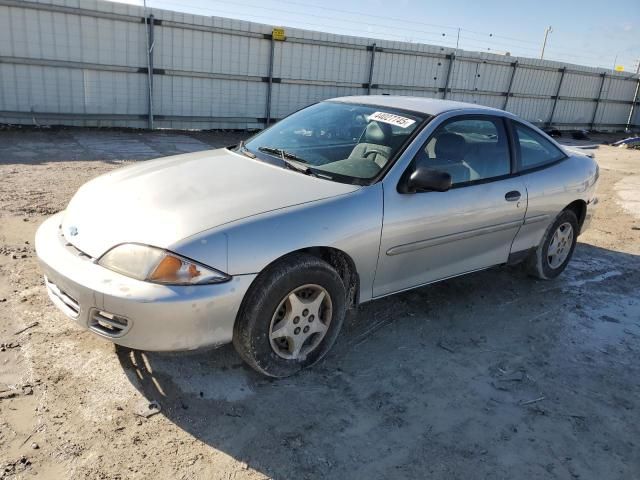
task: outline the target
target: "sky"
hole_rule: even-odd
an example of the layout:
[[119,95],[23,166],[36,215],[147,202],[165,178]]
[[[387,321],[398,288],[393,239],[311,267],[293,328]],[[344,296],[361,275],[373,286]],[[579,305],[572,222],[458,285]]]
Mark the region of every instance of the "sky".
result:
[[[205,0],[147,0],[147,6],[202,15],[228,17],[280,26],[301,28],[349,35],[450,46],[468,50],[501,53],[509,52],[513,55],[539,58],[545,30],[548,26],[552,27],[545,52],[545,59],[612,69],[618,64],[626,71],[635,72],[640,58],[640,0],[617,0],[613,2],[589,0],[509,0],[421,0]],[[144,0],[117,0],[123,3],[142,5]]]

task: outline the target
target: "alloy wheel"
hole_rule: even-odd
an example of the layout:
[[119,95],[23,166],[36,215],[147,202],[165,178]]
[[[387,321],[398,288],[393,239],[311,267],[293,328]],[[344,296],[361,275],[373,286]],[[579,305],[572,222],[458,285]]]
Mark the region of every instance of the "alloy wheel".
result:
[[573,241],[573,228],[571,224],[567,222],[560,225],[556,230],[549,244],[547,251],[547,259],[549,266],[553,269],[560,267],[564,262],[570,253]]
[[304,359],[310,353],[317,348],[327,333],[332,317],[332,304],[330,295],[325,288],[314,284],[307,284],[293,290],[282,299],[272,318],[269,329],[269,338],[272,349],[280,357],[289,360],[297,360]]

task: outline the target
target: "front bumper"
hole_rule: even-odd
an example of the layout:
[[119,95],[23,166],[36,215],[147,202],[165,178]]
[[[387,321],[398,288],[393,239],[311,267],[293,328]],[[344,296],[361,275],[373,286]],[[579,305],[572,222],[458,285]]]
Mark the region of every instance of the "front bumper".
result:
[[256,275],[239,275],[224,283],[208,285],[180,286],[159,285],[130,278],[104,268],[66,242],[60,229],[61,213],[46,220],[37,231],[35,247],[44,275],[48,294],[55,305],[80,326],[119,345],[142,350],[162,351],[189,350],[231,342],[233,333],[233,327],[242,299]]

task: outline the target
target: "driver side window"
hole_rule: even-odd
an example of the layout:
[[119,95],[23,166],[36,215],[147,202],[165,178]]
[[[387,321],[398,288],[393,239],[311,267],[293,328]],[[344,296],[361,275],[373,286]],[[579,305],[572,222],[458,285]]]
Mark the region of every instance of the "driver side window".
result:
[[425,166],[430,169],[442,171],[451,175],[453,185],[508,175],[511,169],[508,140],[502,119],[490,117],[466,117],[457,120],[453,119],[438,127],[414,159],[415,163]]

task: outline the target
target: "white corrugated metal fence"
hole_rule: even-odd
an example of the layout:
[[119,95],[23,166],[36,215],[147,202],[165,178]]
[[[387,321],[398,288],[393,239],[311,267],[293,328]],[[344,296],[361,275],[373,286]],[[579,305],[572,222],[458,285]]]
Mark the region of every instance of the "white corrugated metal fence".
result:
[[[0,0],[0,123],[143,127],[149,126],[147,33],[153,31],[153,126],[163,128],[262,128],[268,120],[275,120],[316,101],[341,95],[389,94],[439,97],[504,108],[542,126],[619,130],[626,126],[638,80],[636,75],[536,59],[454,50],[448,47],[370,39],[287,28],[285,42],[272,39],[272,26],[217,17],[206,17],[155,9],[148,10],[151,20],[140,7],[100,1],[71,0],[35,1]],[[631,124],[640,125],[638,98]]]

